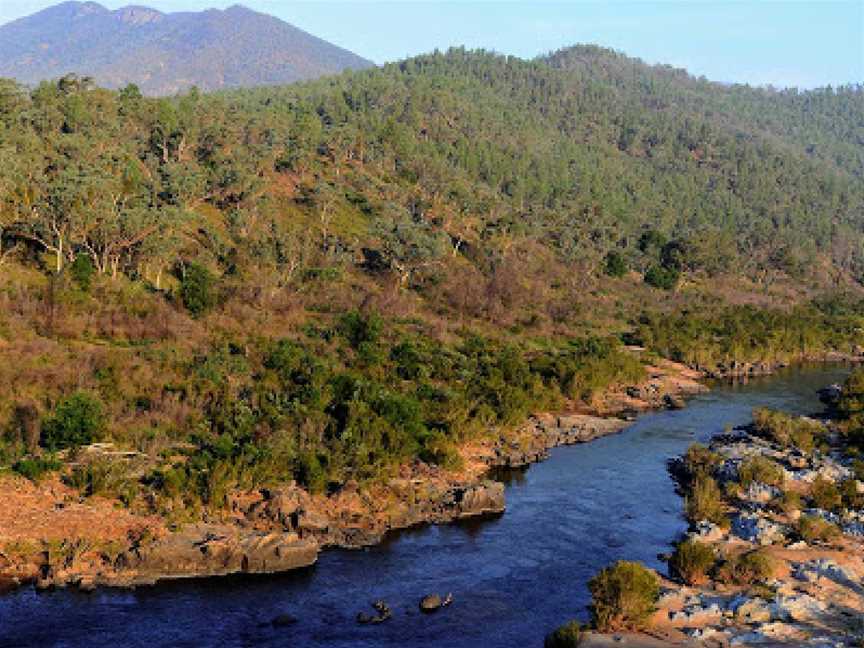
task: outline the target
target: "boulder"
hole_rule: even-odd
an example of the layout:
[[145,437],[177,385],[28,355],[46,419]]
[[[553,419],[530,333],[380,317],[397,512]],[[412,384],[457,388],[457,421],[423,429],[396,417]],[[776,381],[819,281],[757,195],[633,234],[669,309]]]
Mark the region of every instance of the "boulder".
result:
[[727,532],[718,525],[706,520],[696,522],[694,530],[688,534],[689,537],[707,543],[712,543],[721,540],[726,536]]
[[153,544],[131,550],[122,556],[120,563],[134,574],[134,581],[128,584],[153,583],[163,579],[225,575],[235,573],[272,573],[286,571],[310,565],[316,561],[319,548],[314,540],[302,539],[295,533],[246,532],[229,525],[198,524],[168,535]]
[[749,623],[762,623],[769,622],[772,616],[770,607],[767,602],[759,598],[745,600],[735,607],[734,611],[736,619],[742,622]]
[[420,610],[427,613],[435,612],[442,607],[442,598],[437,594],[431,594],[424,597],[421,600],[419,604]]
[[666,394],[663,398],[663,402],[666,407],[670,409],[683,409],[686,407],[686,403],[684,399],[680,396],[672,394]]
[[758,482],[752,482],[744,494],[744,499],[751,502],[758,503],[766,503],[775,498],[780,496],[781,492],[780,490],[772,486]]
[[733,518],[732,527],[734,534],[746,541],[752,542],[763,546],[781,542],[786,538],[785,528],[782,525],[775,523],[755,513],[744,512]]
[[464,487],[459,487],[454,490],[453,497],[457,517],[469,517],[486,514],[503,512],[505,508],[504,487],[503,483],[487,480],[476,485]]

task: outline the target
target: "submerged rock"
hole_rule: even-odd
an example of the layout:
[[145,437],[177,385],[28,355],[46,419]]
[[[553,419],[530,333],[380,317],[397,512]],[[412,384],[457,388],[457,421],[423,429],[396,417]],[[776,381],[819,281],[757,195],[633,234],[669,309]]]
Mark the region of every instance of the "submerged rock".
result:
[[271,625],[275,627],[285,627],[296,624],[298,621],[298,619],[289,614],[280,614],[271,621]]

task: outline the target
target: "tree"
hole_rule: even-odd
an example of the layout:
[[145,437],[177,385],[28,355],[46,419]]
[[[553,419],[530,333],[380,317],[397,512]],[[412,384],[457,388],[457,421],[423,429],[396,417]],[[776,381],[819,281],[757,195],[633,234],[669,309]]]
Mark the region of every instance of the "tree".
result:
[[591,612],[595,626],[602,632],[610,632],[622,630],[640,630],[647,626],[659,598],[659,581],[656,574],[639,563],[624,561],[619,561],[604,569],[589,581],[589,589],[592,595]]
[[627,266],[625,260],[618,251],[610,251],[606,256],[604,262],[604,273],[613,277],[621,277],[625,275],[627,271]]
[[95,437],[104,429],[105,419],[101,402],[88,393],[79,391],[59,403],[52,417],[45,421],[42,427],[41,445],[51,451],[76,447],[92,443]]
[[183,304],[195,318],[204,314],[215,306],[217,302],[217,297],[215,285],[215,279],[208,269],[198,264],[190,264],[183,272],[180,291]]
[[382,218],[375,223],[373,230],[380,242],[380,250],[385,261],[398,277],[398,287],[404,287],[408,285],[413,275],[422,269],[428,268],[439,262],[446,248],[446,237],[423,220],[400,217],[398,208],[393,207],[390,218]]

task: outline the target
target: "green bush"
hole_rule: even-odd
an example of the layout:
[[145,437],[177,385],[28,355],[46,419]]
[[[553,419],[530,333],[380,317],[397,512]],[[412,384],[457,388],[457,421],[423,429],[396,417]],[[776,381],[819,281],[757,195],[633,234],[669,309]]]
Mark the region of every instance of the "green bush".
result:
[[688,481],[692,483],[698,476],[711,477],[717,468],[722,464],[723,460],[722,456],[699,443],[694,443],[687,450],[683,458],[684,469],[687,475]]
[[840,529],[834,524],[829,522],[818,516],[803,516],[799,519],[797,531],[802,540],[810,544],[817,542],[829,542],[840,535]]
[[644,282],[653,287],[666,290],[671,290],[676,287],[680,278],[680,273],[676,270],[672,268],[668,268],[658,265],[652,265],[646,272],[644,276]]
[[544,642],[544,648],[577,648],[581,643],[583,638],[581,625],[576,621],[571,621],[556,629],[545,637]]
[[105,420],[101,402],[93,396],[85,392],[77,392],[58,404],[53,416],[46,420],[42,426],[41,445],[51,451],[67,448],[72,448],[92,443],[104,428]]
[[631,629],[640,630],[648,625],[659,598],[659,580],[656,574],[639,563],[624,561],[618,561],[613,565],[604,569],[589,581],[589,589],[592,596],[591,611],[594,624],[600,632],[606,632]]
[[778,511],[787,515],[800,510],[803,508],[803,501],[801,496],[798,492],[792,491],[784,491],[780,497],[776,498],[773,503],[773,507]]
[[744,461],[739,467],[738,471],[740,484],[745,488],[749,487],[752,483],[757,482],[773,486],[781,486],[784,481],[784,473],[782,467],[778,464],[770,459],[761,456],[757,456]]
[[839,489],[840,494],[842,498],[842,505],[846,508],[852,510],[857,510],[864,509],[864,493],[858,492],[858,481],[854,478],[849,478],[841,482]]
[[810,497],[815,507],[821,509],[828,511],[835,511],[841,508],[843,500],[840,491],[834,482],[824,478],[820,475],[813,483],[810,488]]
[[689,539],[678,544],[670,562],[670,567],[673,573],[680,577],[686,583],[692,585],[701,585],[708,581],[708,574],[716,560],[715,551],[711,546],[693,539]]
[[730,523],[725,511],[725,506],[720,488],[713,478],[703,475],[698,475],[694,481],[690,491],[685,498],[685,511],[688,520],[694,523],[702,520],[706,520],[728,529]]
[[96,270],[89,255],[78,255],[69,268],[70,273],[72,278],[82,291],[89,292],[92,284],[92,279]]
[[857,414],[864,414],[864,368],[856,368],[850,375],[844,384],[839,406],[840,412],[847,418],[851,417]]
[[13,471],[33,481],[38,481],[46,474],[60,469],[62,464],[51,456],[47,458],[25,458],[15,462],[12,466]]
[[123,463],[106,460],[99,460],[75,468],[66,480],[69,485],[88,497],[96,495],[111,497],[117,496],[128,505],[137,490],[137,481],[128,477]]
[[604,271],[606,275],[613,277],[619,278],[625,275],[627,271],[627,266],[625,260],[619,252],[615,251],[610,251],[606,256],[604,260]]
[[754,426],[757,432],[783,447],[794,447],[807,454],[811,453],[815,447],[817,440],[823,438],[826,431],[824,424],[801,417],[797,417],[764,408],[758,408],[753,412]]
[[182,301],[185,307],[194,317],[198,317],[215,307],[217,300],[215,278],[208,269],[198,264],[191,264],[185,270],[182,276],[180,291]]
[[729,559],[720,566],[717,571],[717,579],[726,584],[749,585],[763,583],[772,579],[778,568],[777,561],[764,550],[754,550]]
[[338,328],[339,333],[348,341],[352,348],[358,350],[364,345],[373,345],[378,343],[383,327],[383,320],[377,314],[362,314],[357,311],[352,311],[345,314],[339,319]]

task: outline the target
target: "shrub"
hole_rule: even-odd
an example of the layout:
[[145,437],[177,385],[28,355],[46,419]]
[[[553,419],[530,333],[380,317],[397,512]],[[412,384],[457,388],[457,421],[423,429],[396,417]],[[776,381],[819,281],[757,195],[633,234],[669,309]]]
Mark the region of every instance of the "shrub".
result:
[[749,585],[763,583],[773,578],[777,570],[777,561],[764,550],[756,550],[739,555],[724,562],[717,570],[717,579],[726,584]]
[[842,508],[842,497],[840,491],[834,482],[824,478],[820,475],[812,484],[810,490],[810,496],[815,507],[821,509],[828,511],[836,510]]
[[576,621],[571,621],[561,626],[545,637],[544,644],[544,648],[577,648],[580,644],[582,640],[582,630],[580,624]]
[[621,277],[625,275],[627,271],[627,266],[625,260],[619,252],[615,251],[610,251],[606,256],[604,260],[604,271],[606,275],[613,277]]
[[198,264],[191,264],[185,270],[182,277],[180,289],[181,298],[185,307],[195,318],[204,314],[215,306],[217,302],[214,277],[208,269]]
[[693,539],[689,539],[678,544],[670,562],[670,567],[674,573],[687,583],[693,585],[705,584],[708,580],[708,574],[716,559],[715,551],[711,546]]
[[378,343],[382,331],[383,325],[382,319],[378,315],[372,314],[366,315],[362,314],[357,311],[352,311],[343,315],[340,319],[338,325],[338,332],[348,341],[352,348],[359,349],[364,345],[373,345]]
[[41,440],[42,446],[52,451],[67,448],[72,448],[92,443],[94,439],[104,428],[104,416],[101,402],[91,395],[84,392],[77,392],[68,398],[60,402],[55,411],[54,415],[45,422],[42,429]]
[[698,476],[702,476],[711,477],[716,469],[722,464],[723,458],[717,453],[712,451],[703,445],[698,443],[693,443],[687,450],[683,458],[684,467],[688,477],[692,481]]
[[680,273],[676,270],[671,268],[667,268],[657,265],[652,265],[647,271],[644,276],[644,282],[656,288],[667,290],[671,290],[675,288],[680,278]]
[[847,418],[857,414],[864,413],[864,368],[858,368],[851,373],[844,385],[839,405],[840,412]]
[[751,483],[757,482],[773,486],[781,486],[784,481],[784,473],[782,467],[775,462],[765,457],[758,456],[747,460],[739,466],[739,481],[746,489]]
[[803,507],[803,503],[801,495],[794,491],[784,491],[781,496],[774,501],[774,508],[778,511],[787,515],[799,510]]
[[124,465],[120,462],[114,462],[107,460],[98,460],[83,466],[76,467],[65,481],[69,485],[77,489],[84,495],[88,497],[98,495],[119,497],[128,506],[133,498],[137,487],[137,481],[128,478]]
[[59,470],[62,464],[52,457],[47,458],[26,458],[18,461],[12,465],[12,470],[32,481],[39,481],[46,473]]
[[725,512],[725,508],[721,492],[719,487],[714,479],[705,475],[699,475],[694,481],[691,489],[685,500],[685,508],[687,519],[694,523],[702,520],[706,520],[724,527],[729,527],[729,520]]
[[801,417],[794,417],[784,413],[758,407],[753,413],[755,430],[760,434],[781,446],[797,448],[806,454],[812,452],[816,444],[816,440],[824,436],[825,428],[821,423]]
[[841,482],[839,489],[840,494],[842,498],[843,506],[848,509],[855,510],[864,509],[864,493],[858,492],[858,481],[854,478],[849,478]]
[[602,632],[630,629],[638,630],[647,626],[659,598],[659,582],[656,574],[639,563],[624,561],[618,561],[613,565],[604,569],[589,582],[589,589],[592,595],[591,612],[595,626]]
[[92,284],[92,279],[96,271],[91,259],[88,255],[78,255],[69,268],[72,279],[79,287],[83,292],[89,292]]
[[798,533],[802,539],[809,544],[816,542],[827,542],[835,538],[840,535],[840,530],[837,526],[818,516],[802,516],[798,522]]

